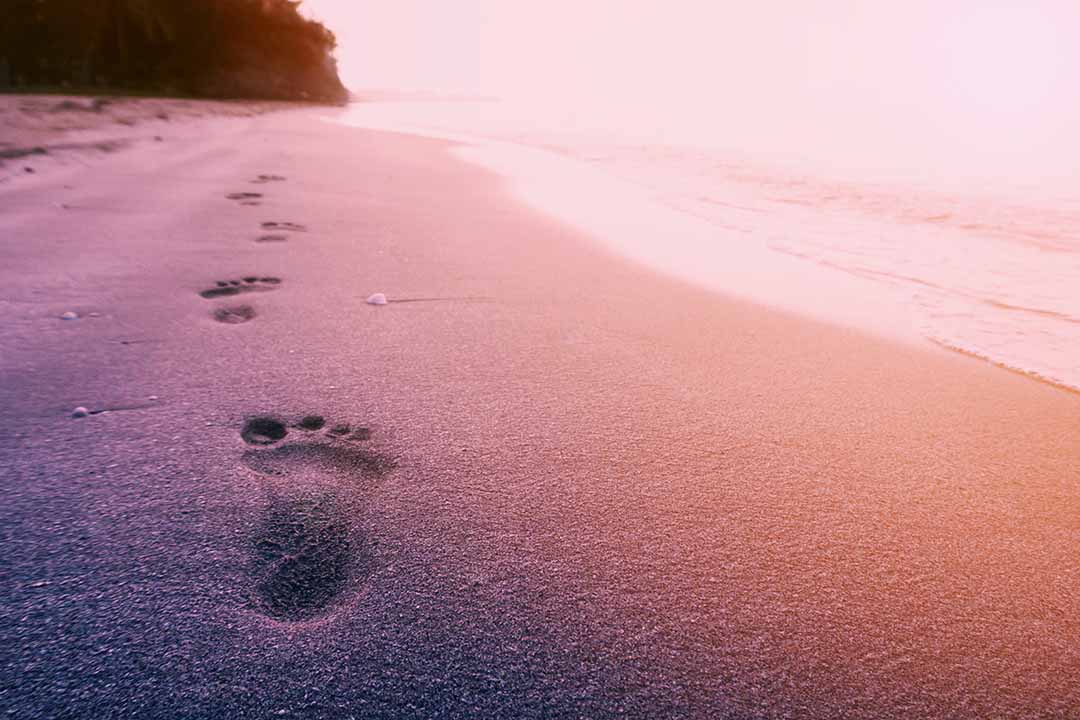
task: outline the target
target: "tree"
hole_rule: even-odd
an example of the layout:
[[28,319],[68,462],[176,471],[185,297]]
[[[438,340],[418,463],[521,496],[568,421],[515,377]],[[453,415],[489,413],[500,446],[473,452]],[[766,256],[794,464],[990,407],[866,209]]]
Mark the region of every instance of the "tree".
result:
[[296,0],[4,0],[13,6],[0,21],[0,69],[7,67],[8,82],[55,85],[69,83],[78,85],[105,84],[111,87],[220,96],[337,99],[345,97],[332,56],[336,43],[333,33],[320,24],[302,17]]

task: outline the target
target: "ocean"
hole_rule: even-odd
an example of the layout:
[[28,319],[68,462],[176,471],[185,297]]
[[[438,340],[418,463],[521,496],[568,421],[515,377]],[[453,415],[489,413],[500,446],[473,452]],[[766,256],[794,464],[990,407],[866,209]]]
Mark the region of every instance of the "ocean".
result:
[[581,122],[566,110],[539,114],[534,107],[497,100],[409,98],[373,95],[352,105],[341,121],[360,127],[407,132],[456,141],[456,153],[499,173],[522,200],[586,232],[613,252],[690,282],[788,311],[912,342],[931,342],[1067,388],[1080,391],[1080,194],[1072,192],[1067,179],[1027,175],[1013,182],[945,172],[932,163],[885,161],[850,162],[857,152],[816,145],[811,152],[799,153],[799,143],[712,143],[704,133],[675,134],[626,124]]

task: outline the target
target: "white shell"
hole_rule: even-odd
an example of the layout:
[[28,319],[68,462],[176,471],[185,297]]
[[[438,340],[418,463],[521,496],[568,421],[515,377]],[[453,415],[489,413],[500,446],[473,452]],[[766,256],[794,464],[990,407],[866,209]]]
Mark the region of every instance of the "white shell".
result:
[[388,300],[385,294],[381,293],[375,293],[367,298],[366,302],[371,305],[379,305],[379,306],[388,304]]
[[61,319],[66,320],[77,320],[80,316],[75,312],[71,311],[67,311],[60,316]]
[[80,406],[73,410],[72,415],[73,418],[83,418],[89,416],[90,412],[86,407]]

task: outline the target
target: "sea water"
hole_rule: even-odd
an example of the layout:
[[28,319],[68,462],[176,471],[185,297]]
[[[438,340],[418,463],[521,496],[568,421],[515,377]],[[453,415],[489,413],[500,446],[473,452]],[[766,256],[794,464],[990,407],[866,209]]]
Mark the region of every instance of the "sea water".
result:
[[692,282],[783,309],[911,340],[933,342],[1065,387],[1080,389],[1080,194],[1071,192],[1068,180],[1011,182],[941,172],[930,164],[883,162],[878,168],[848,162],[853,150],[839,142],[801,154],[797,144],[774,153],[766,142],[750,147],[724,147],[693,137],[593,125],[501,101],[370,98],[351,107],[344,121],[355,126],[411,132],[458,141],[458,153],[499,173],[524,200],[583,229],[616,252]]

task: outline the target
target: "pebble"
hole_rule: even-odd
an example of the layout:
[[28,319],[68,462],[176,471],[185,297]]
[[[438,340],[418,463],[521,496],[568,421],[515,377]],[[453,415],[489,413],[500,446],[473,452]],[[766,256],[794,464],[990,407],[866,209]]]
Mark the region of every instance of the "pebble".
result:
[[89,416],[90,412],[87,407],[79,406],[74,409],[72,413],[72,418],[84,418]]
[[80,319],[78,313],[72,311],[68,311],[63,313],[60,318],[68,321]]
[[371,305],[375,305],[379,306],[388,304],[388,301],[386,295],[382,293],[375,293],[367,298],[366,302]]

